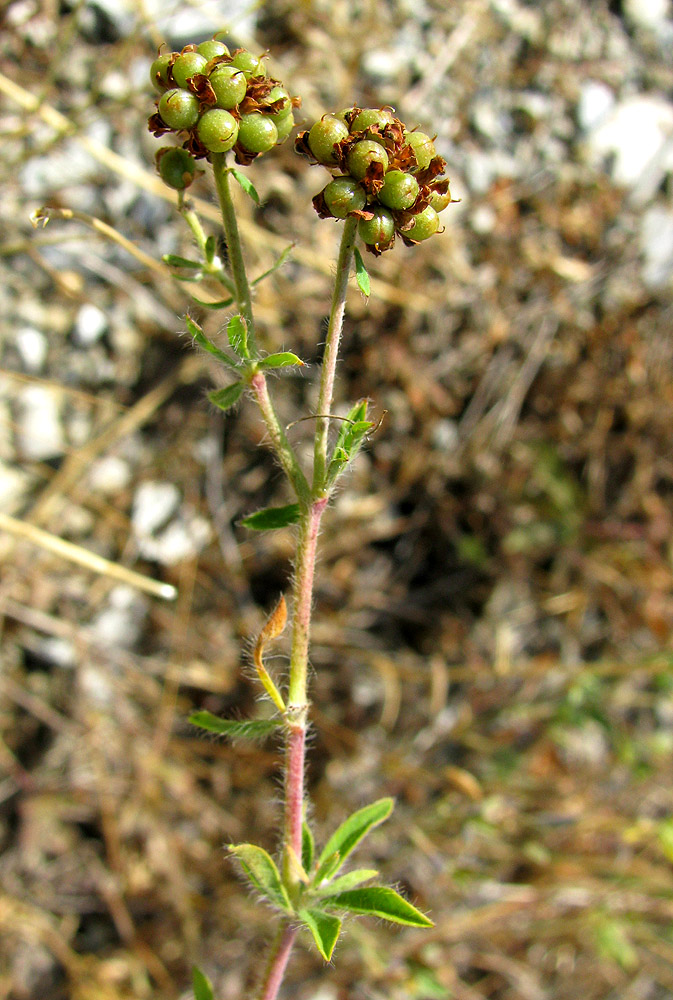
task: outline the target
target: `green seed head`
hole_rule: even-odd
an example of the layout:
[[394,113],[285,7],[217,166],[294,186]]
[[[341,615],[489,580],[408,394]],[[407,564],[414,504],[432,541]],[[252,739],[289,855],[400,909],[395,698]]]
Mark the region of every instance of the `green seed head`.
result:
[[450,190],[447,188],[446,192],[441,192],[436,190],[432,190],[430,198],[430,206],[437,212],[443,211],[448,205],[452,203],[452,198]]
[[197,130],[198,137],[207,150],[213,152],[225,152],[233,148],[237,140],[239,130],[237,121],[227,110],[215,108],[206,112],[200,119]]
[[209,76],[209,81],[215,94],[218,107],[229,110],[239,104],[245,96],[247,88],[247,81],[243,72],[232,65],[218,65]]
[[373,216],[372,220],[360,219],[358,226],[358,232],[364,243],[382,250],[386,248],[393,241],[395,226],[393,216],[386,208],[376,207],[373,211]]
[[344,122],[331,115],[326,115],[319,121],[313,124],[308,134],[308,144],[312,154],[323,165],[336,165],[335,145],[348,136],[348,129]]
[[409,239],[420,242],[427,239],[436,233],[439,227],[439,218],[434,208],[427,206],[423,211],[414,217],[412,228],[404,231],[403,235]]
[[383,186],[378,193],[378,199],[384,205],[394,210],[401,210],[410,208],[417,199],[419,192],[419,185],[415,177],[401,170],[393,169],[385,174]]
[[367,129],[373,126],[378,126],[382,128],[393,122],[394,118],[391,112],[387,110],[371,109],[363,109],[355,118],[351,124],[351,132],[353,133]]
[[159,102],[158,108],[160,117],[168,127],[179,131],[189,129],[195,125],[199,116],[199,103],[196,95],[181,89],[175,88],[164,93]]
[[418,169],[422,170],[426,169],[431,161],[436,155],[434,143],[427,134],[416,131],[405,133],[405,141],[412,147],[418,164]]
[[278,120],[274,120],[273,116],[270,116],[274,122],[276,126],[278,138],[277,139],[277,144],[282,144],[289,136],[295,125],[294,115],[291,113]]
[[162,92],[170,86],[168,78],[168,69],[171,57],[171,54],[164,54],[155,59],[150,68],[150,78],[154,87],[158,90]]
[[173,147],[166,147],[159,150],[156,156],[158,172],[165,183],[170,187],[176,190],[183,190],[191,185],[196,171],[196,160],[186,149]]
[[284,118],[291,114],[293,109],[291,99],[287,90],[281,86],[274,86],[264,99],[265,106],[269,106],[273,104],[278,104],[278,107],[269,115],[276,124]]
[[176,60],[172,67],[173,78],[175,82],[179,87],[186,88],[188,84],[188,80],[197,74],[202,73],[208,61],[204,56],[194,51],[189,51],[179,56]]
[[263,58],[259,58],[247,50],[243,49],[233,54],[232,61],[233,65],[244,72],[245,76],[249,79],[256,76],[266,76],[266,68],[264,64]]
[[324,201],[332,215],[341,219],[346,218],[350,212],[363,209],[366,203],[366,195],[359,183],[351,176],[337,177],[327,185],[323,192]]
[[229,50],[224,43],[214,38],[211,40],[207,40],[201,43],[197,47],[197,52],[209,61],[219,56],[229,56]]
[[371,164],[380,164],[384,173],[388,167],[388,156],[384,147],[378,142],[372,139],[363,139],[355,144],[350,150],[347,157],[347,163],[350,174],[358,180],[362,180],[366,175]]
[[251,153],[262,153],[267,151],[275,145],[278,139],[278,131],[270,116],[264,115],[258,112],[253,112],[242,116],[239,125],[239,144],[247,151]]

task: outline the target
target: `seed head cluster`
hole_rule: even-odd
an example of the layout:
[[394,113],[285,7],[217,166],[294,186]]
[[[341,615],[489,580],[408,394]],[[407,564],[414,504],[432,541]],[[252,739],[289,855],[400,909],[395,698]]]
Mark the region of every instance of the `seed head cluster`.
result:
[[331,170],[333,178],[312,201],[320,218],[358,217],[358,232],[368,250],[377,255],[393,246],[396,233],[410,246],[427,239],[440,229],[438,214],[452,202],[448,178],[444,176],[446,161],[437,154],[432,137],[417,130],[408,130],[389,108],[376,109],[353,107],[334,114],[327,114],[308,130],[299,134],[295,142],[296,151]]
[[166,183],[180,190],[190,185],[195,172],[194,160],[233,150],[238,164],[246,164],[287,139],[294,125],[294,111],[301,103],[299,98],[291,96],[279,81],[268,76],[264,58],[242,48],[231,51],[216,34],[213,39],[194,45],[186,45],[181,52],[161,53],[151,65],[150,78],[159,95],[156,112],[149,119],[149,130],[158,137],[172,132],[182,139],[181,147],[166,147],[157,153],[157,167]]

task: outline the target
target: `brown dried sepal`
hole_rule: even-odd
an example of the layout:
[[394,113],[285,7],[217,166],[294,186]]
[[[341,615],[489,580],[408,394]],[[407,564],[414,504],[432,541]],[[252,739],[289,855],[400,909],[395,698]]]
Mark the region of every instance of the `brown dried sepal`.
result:
[[196,95],[199,100],[201,106],[200,111],[206,110],[216,104],[217,98],[208,78],[205,74],[196,74],[188,79],[188,87],[191,92]]
[[148,129],[150,133],[157,137],[160,137],[165,134],[174,132],[174,130],[168,127],[163,121],[158,112],[156,112],[150,116],[148,120]]
[[384,184],[385,172],[383,166],[380,162],[374,161],[368,165],[366,173],[359,183],[368,195],[376,196]]
[[437,177],[443,175],[447,166],[446,161],[440,156],[435,156],[430,162],[427,168],[419,172],[415,175],[420,186],[426,185],[433,181]]
[[251,164],[260,154],[260,153],[248,151],[237,142],[233,148],[236,163],[246,166]]
[[197,159],[209,158],[210,152],[201,142],[195,130],[194,130],[189,133],[187,138],[183,143],[183,148],[192,154]]
[[312,199],[312,203],[315,211],[321,219],[336,218],[329,209],[325,201],[324,194],[324,190],[316,194]]
[[309,130],[306,130],[297,134],[294,145],[295,151],[300,155],[305,156],[317,164],[319,162],[313,154],[308,143]]
[[402,142],[395,152],[393,156],[389,157],[390,169],[398,169],[411,174],[419,165],[412,146],[406,142]]
[[381,256],[384,252],[393,248],[395,240],[395,232],[387,244],[364,244],[365,250],[371,253],[376,257]]

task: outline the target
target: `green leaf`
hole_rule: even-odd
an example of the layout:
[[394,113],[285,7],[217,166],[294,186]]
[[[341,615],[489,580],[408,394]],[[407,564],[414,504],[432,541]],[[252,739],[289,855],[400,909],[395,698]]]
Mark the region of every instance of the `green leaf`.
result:
[[230,166],[229,171],[241,187],[252,199],[258,206],[260,203],[259,195],[254,186],[247,177],[235,168]]
[[229,851],[235,855],[252,885],[267,899],[275,905],[291,915],[293,911],[288,896],[275,863],[269,854],[260,847],[251,844],[229,845]]
[[300,909],[299,914],[302,921],[310,931],[320,954],[326,961],[330,961],[341,929],[341,920],[334,916],[315,909]]
[[245,720],[222,719],[205,710],[193,712],[189,717],[189,722],[207,731],[227,736],[233,739],[239,738],[250,739],[263,739],[279,729],[282,725],[281,720],[269,719]]
[[369,276],[361,254],[358,248],[354,248],[354,253],[356,273],[356,280],[361,291],[365,297],[369,297],[371,289]]
[[346,874],[323,886],[316,886],[315,893],[321,897],[332,896],[354,888],[363,882],[372,879],[378,875],[378,871],[371,869],[356,869]]
[[298,356],[291,352],[281,352],[268,355],[259,361],[259,368],[266,369],[297,365],[302,366],[305,364]]
[[207,338],[198,324],[187,315],[185,320],[188,331],[197,344],[228,367],[237,370],[238,366],[236,361],[218,348]]
[[203,266],[201,263],[173,254],[166,254],[162,256],[162,261],[170,266],[194,269],[199,269]]
[[302,866],[306,872],[310,872],[313,865],[315,846],[314,838],[311,830],[305,820],[302,825]]
[[295,523],[299,520],[300,512],[299,504],[293,503],[283,506],[261,509],[242,519],[239,523],[248,529],[261,531],[277,529]]
[[344,910],[352,913],[372,915],[396,923],[419,927],[429,927],[434,926],[433,922],[394,890],[386,887],[375,886],[367,888],[356,889],[340,893],[327,899],[324,904]]
[[329,881],[339,869],[342,864],[341,854],[337,851],[324,859],[318,866],[313,881],[316,886],[323,882]]
[[281,253],[273,265],[254,279],[250,284],[254,287],[281,267],[286,261],[295,245],[293,242],[287,246]]
[[192,976],[193,988],[195,1000],[214,1000],[214,994],[212,985],[210,981],[205,975],[197,966],[193,966],[192,971]]
[[346,464],[353,459],[358,452],[367,433],[375,425],[366,419],[368,399],[363,399],[354,405],[347,415],[343,422],[329,462],[327,478],[328,484],[332,483],[343,470]]
[[[318,862],[319,871],[332,856],[339,853],[340,865],[370,830],[388,818],[394,806],[394,800],[388,797],[379,800],[355,812],[339,826],[329,839],[320,856]],[[328,876],[321,874],[322,880]],[[320,881],[316,875],[316,882]]]
[[208,399],[221,410],[226,411],[236,404],[243,392],[244,386],[242,382],[235,382],[227,387],[209,392]]
[[216,241],[214,236],[210,235],[207,239],[204,248],[204,253],[208,264],[212,264],[215,256],[216,248]]
[[190,292],[191,299],[198,305],[206,309],[213,310],[220,310],[229,307],[234,301],[233,297],[212,302],[201,300]]
[[227,334],[230,345],[237,355],[244,359],[250,359],[247,342],[247,323],[243,316],[237,314],[230,319],[227,325]]

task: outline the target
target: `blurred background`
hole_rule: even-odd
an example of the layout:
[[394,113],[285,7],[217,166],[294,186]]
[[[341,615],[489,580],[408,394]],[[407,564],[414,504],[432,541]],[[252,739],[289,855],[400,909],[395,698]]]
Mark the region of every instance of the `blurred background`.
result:
[[[252,839],[273,851],[280,799],[278,750],[202,739],[185,721],[194,707],[236,717],[254,713],[257,690],[249,671],[249,643],[290,578],[291,530],[252,536],[236,523],[257,507],[290,500],[250,403],[225,420],[204,400],[212,375],[183,334],[190,293],[159,264],[163,253],[189,254],[190,239],[153,167],[157,141],[145,129],[154,101],[147,70],[162,41],[175,50],[228,25],[236,42],[271,53],[270,71],[303,99],[299,126],[350,104],[394,107],[402,119],[433,134],[460,202],[442,213],[445,231],[421,246],[366,258],[373,278],[369,302],[352,287],[336,404],[339,412],[364,395],[382,424],[348,477],[325,519],[315,601],[312,744],[308,774],[316,830],[324,837],[351,810],[385,794],[398,799],[393,818],[364,844],[358,856],[434,917],[436,928],[425,933],[353,920],[328,969],[309,947],[297,947],[285,992],[301,1000],[660,1000],[673,995],[673,685],[672,664],[673,328],[673,11],[668,0],[301,0],[251,3],[143,0],[15,0],[0,11],[0,559],[0,729],[0,995],[16,1000],[121,1000],[189,996],[190,965],[200,962],[222,1000],[248,997],[269,934],[269,914],[247,894],[222,850],[225,842]],[[265,346],[318,361],[339,227],[317,219],[309,201],[329,177],[294,154],[291,141],[246,169],[264,203],[238,198],[249,269],[259,274],[292,242],[291,259],[256,291],[256,308]],[[288,425],[309,413],[316,397],[314,365],[272,384],[282,419]],[[206,226],[218,226],[207,176],[190,190],[205,201]],[[46,204],[63,211],[45,227],[32,228],[30,214]],[[146,592],[149,578],[179,589],[175,603]],[[72,554],[104,557],[103,573],[71,561]],[[301,452],[312,428],[300,421],[288,431]],[[222,313],[191,312],[216,336]],[[271,664],[282,672],[288,647],[282,639]]]

